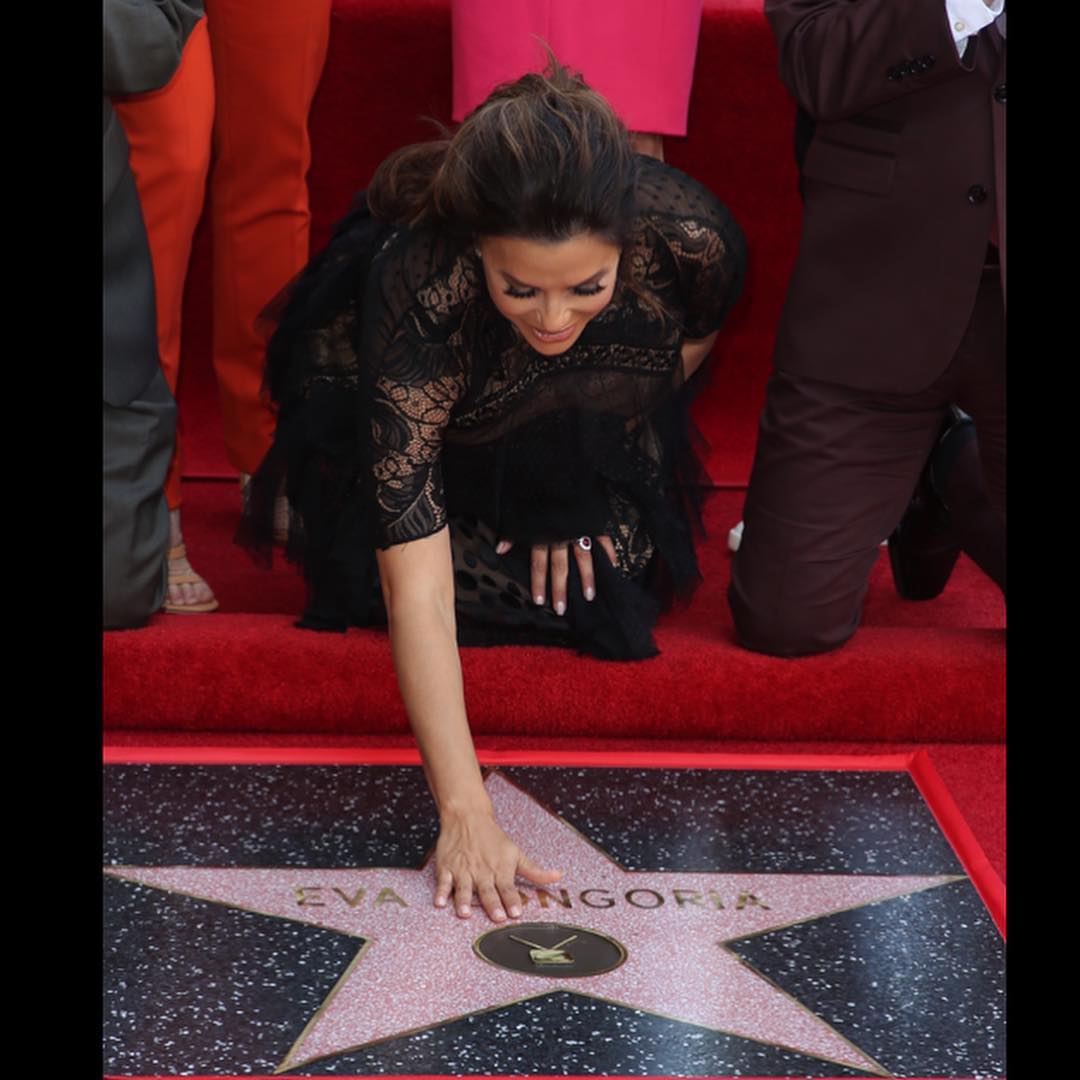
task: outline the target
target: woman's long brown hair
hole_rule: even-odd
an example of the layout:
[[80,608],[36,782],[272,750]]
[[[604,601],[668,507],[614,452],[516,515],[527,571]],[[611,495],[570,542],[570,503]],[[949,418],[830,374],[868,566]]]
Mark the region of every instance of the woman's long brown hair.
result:
[[628,238],[635,213],[634,194],[638,166],[626,130],[604,98],[550,55],[544,74],[531,73],[498,88],[466,118],[454,135],[397,150],[379,166],[368,190],[368,203],[375,216],[409,226],[432,224],[469,237],[510,235],[557,242],[584,231],[593,232],[623,247]]

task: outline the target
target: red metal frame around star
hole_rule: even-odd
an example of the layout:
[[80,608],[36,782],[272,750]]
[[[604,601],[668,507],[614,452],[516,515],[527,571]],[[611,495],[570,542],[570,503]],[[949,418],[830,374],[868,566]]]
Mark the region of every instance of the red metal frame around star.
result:
[[[982,896],[999,927],[1003,932],[1004,890],[948,793],[934,771],[925,753],[867,757],[852,755],[729,755],[723,754],[579,752],[574,753],[533,751],[481,751],[479,757],[484,765],[540,765],[657,768],[787,769],[812,769],[870,771],[905,771],[910,773]],[[261,748],[127,748],[105,748],[104,759],[107,764],[133,763],[252,764],[419,764],[419,757],[413,749],[368,749],[352,752],[340,750]],[[327,1056],[339,1054],[358,1047],[319,1047],[317,1040],[312,1048],[322,1050],[299,1061],[302,1043],[305,1051],[311,1043],[312,1025],[310,1025],[280,1068],[293,1068]],[[641,878],[678,877],[680,885],[688,889],[691,878],[707,878],[714,883],[726,878],[756,876],[752,875],[706,875],[684,874],[666,875],[624,871],[618,867],[619,874]],[[363,875],[413,875],[414,881],[424,870],[364,871],[344,871],[354,884]],[[830,1054],[816,1055],[864,1068],[870,1068],[870,1061],[856,1051],[855,1056],[835,1057]],[[735,980],[760,977],[745,965],[728,966],[726,976]],[[650,1011],[658,1011],[639,1001],[628,1001],[598,993],[583,991],[594,996]],[[587,852],[595,859],[601,854],[580,836],[579,855]],[[571,921],[571,916],[555,904],[551,916],[552,921]],[[777,879],[811,878],[815,875],[755,875],[762,878]],[[715,1029],[753,1038],[749,1031],[734,1029],[726,1025]],[[349,980],[344,976],[328,999],[335,998]],[[801,921],[830,913],[825,910],[813,916],[804,911],[802,917],[784,922]],[[746,936],[745,927],[719,940],[729,940]],[[659,1014],[693,1023],[702,1021],[665,1012]],[[785,1024],[790,1025],[792,1018],[802,1007],[795,1003],[795,1012],[787,1017]],[[426,1027],[446,1022],[451,1016],[422,1025]],[[295,918],[295,912],[264,912]],[[734,954],[721,949],[716,952],[736,961]],[[505,1001],[480,1006],[489,1009],[511,1002]],[[806,1046],[789,1045],[791,1049],[806,1053]],[[763,932],[771,927],[764,925],[750,932]],[[565,848],[566,838],[562,837],[556,848]],[[833,884],[838,884],[842,876],[832,874]],[[382,1034],[377,1041],[402,1033]],[[537,992],[545,994],[556,987],[550,987]],[[138,880],[154,884],[140,874]],[[606,976],[595,976],[590,981],[603,980]],[[861,885],[873,880],[861,877]],[[614,867],[613,861],[603,855],[607,863]],[[320,871],[324,878],[334,872]],[[244,871],[224,871],[236,875]],[[522,976],[518,980],[529,980],[531,976]],[[129,872],[120,871],[122,876],[129,877]],[[529,918],[535,918],[539,913],[535,911]],[[558,989],[571,989],[564,984]],[[520,1000],[520,994],[510,1000]]]

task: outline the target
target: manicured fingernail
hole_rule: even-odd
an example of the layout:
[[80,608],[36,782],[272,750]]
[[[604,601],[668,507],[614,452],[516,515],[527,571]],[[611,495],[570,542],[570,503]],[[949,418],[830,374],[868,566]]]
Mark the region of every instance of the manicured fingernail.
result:
[[538,606],[543,606],[544,602],[544,596],[541,594],[537,594],[539,595],[534,596],[534,603]]
[[470,908],[468,906],[464,906],[458,909],[459,916],[466,917],[470,916],[471,912]]
[[521,912],[520,908],[516,906],[510,907],[510,915],[515,918],[520,916]]
[[509,542],[504,541],[500,541],[496,546],[496,553],[500,555],[505,554],[509,550],[510,546]]
[[584,589],[584,595],[587,601],[592,601],[595,597],[596,593],[594,587],[589,586]]
[[436,897],[434,902],[436,907],[440,908],[444,907],[446,903],[446,899],[442,897]]
[[501,909],[496,909],[493,913],[493,919],[496,921],[500,921],[505,920],[506,916],[504,911]]
[[556,613],[561,616],[565,613],[566,608],[566,604],[562,601],[557,601],[554,606]]

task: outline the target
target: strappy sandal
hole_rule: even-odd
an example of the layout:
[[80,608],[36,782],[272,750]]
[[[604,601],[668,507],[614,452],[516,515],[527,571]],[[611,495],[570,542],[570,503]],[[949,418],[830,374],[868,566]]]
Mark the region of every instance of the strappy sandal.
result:
[[[288,500],[284,493],[280,493],[275,497],[274,504],[272,543],[285,548],[289,539],[290,511]],[[240,473],[240,482],[242,505],[242,509],[246,514],[250,497],[249,486],[251,479],[251,474]]]
[[[186,548],[183,543],[169,549],[167,585],[200,584],[207,584],[201,576],[191,571],[181,571],[173,568],[173,562],[186,558]],[[193,604],[173,604],[166,598],[163,608],[164,612],[174,614],[191,614],[212,612],[220,606],[216,598]]]

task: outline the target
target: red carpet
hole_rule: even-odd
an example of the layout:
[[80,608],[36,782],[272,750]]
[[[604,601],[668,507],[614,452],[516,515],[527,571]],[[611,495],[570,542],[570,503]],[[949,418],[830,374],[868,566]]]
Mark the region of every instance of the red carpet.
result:
[[[896,598],[885,558],[875,568],[863,628],[849,645],[829,655],[788,662],[748,653],[735,645],[725,595],[730,563],[724,536],[738,518],[742,492],[718,492],[707,509],[710,539],[701,552],[704,583],[689,606],[664,616],[656,635],[662,655],[639,663],[610,663],[543,648],[467,649],[463,661],[473,729],[482,733],[711,738],[927,740],[985,741],[1001,738],[1003,713],[1003,606],[997,592],[972,565],[962,562],[942,599],[925,604],[908,604]],[[223,609],[210,616],[157,616],[148,629],[105,635],[105,722],[110,727],[213,731],[402,732],[407,729],[383,632],[353,629],[347,635],[314,633],[292,626],[303,602],[303,585],[288,565],[264,572],[229,543],[238,510],[235,485],[206,482],[187,485],[185,520],[190,554],[213,578]]]

